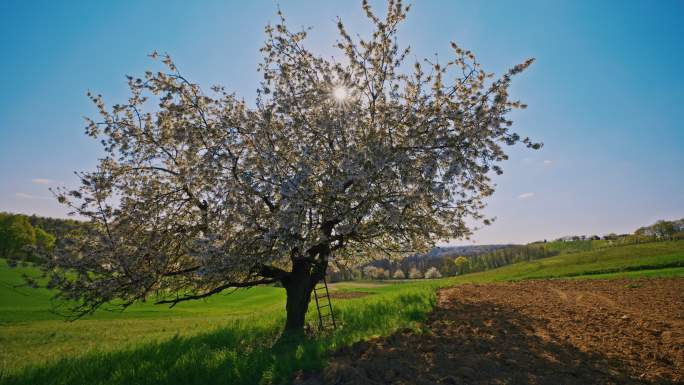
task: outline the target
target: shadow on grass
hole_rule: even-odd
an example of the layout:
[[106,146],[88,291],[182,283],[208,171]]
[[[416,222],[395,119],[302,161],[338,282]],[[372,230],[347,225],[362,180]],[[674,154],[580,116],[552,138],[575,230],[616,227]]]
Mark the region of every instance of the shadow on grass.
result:
[[342,326],[333,333],[321,335],[317,338],[279,338],[282,319],[256,319],[251,322],[236,322],[222,329],[189,337],[175,337],[166,341],[146,344],[127,350],[88,354],[75,358],[68,358],[43,366],[30,367],[16,373],[5,374],[0,380],[0,384],[107,384],[111,385],[148,384],[271,384],[289,383],[297,370],[314,371],[322,368],[331,350],[354,343],[368,336],[388,334],[397,329],[412,325],[417,321],[422,321],[434,305],[434,296],[431,290],[422,290],[385,296],[376,300],[362,299],[340,302],[336,312]]

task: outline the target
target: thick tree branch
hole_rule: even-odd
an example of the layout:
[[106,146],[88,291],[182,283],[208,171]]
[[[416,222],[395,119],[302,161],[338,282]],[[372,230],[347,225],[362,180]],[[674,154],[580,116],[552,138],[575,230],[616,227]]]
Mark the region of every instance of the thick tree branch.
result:
[[172,308],[176,305],[181,302],[205,298],[215,294],[217,294],[229,288],[242,288],[251,287],[264,284],[268,284],[277,282],[277,280],[268,278],[254,281],[242,282],[230,282],[200,294],[183,296],[170,300],[161,300],[154,303],[157,304],[171,304],[170,308]]
[[193,272],[199,269],[202,266],[194,266],[192,267],[180,270],[169,272],[162,274],[162,276],[168,277],[182,275],[188,273]]
[[291,274],[287,271],[277,267],[269,265],[261,265],[259,271],[259,275],[276,280],[281,280]]

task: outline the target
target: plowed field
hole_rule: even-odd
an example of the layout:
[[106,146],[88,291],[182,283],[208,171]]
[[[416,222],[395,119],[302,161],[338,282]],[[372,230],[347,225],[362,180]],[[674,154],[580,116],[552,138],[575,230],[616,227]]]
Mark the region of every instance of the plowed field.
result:
[[640,280],[605,280],[529,281],[514,283],[456,286],[438,292],[438,307],[431,315],[422,332],[403,331],[386,338],[363,342],[337,352],[322,373],[300,376],[295,382],[302,384],[639,384],[684,384],[684,279],[644,279]]

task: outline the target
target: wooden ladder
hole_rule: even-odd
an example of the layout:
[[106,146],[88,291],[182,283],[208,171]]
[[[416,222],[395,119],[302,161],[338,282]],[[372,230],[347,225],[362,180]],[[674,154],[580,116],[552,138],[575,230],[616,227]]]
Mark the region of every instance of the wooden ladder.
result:
[[[319,320],[319,325],[321,330],[324,330],[326,324],[324,320],[330,319],[333,329],[336,329],[336,322],[330,298],[330,296],[327,284],[325,277],[322,279],[323,286],[314,286],[314,296],[317,308]],[[326,307],[328,309],[327,313],[323,312]],[[325,299],[327,299],[327,304],[325,304]]]

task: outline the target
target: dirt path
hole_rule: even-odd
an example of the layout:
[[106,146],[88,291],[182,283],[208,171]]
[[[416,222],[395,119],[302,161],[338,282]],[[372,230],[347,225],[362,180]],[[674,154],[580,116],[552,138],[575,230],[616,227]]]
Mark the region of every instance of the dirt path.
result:
[[642,384],[684,384],[684,279],[640,280],[532,281],[516,283],[459,286],[439,292],[439,305],[426,324],[427,332],[420,335],[406,330],[386,338],[360,343],[337,353],[324,371],[311,377],[298,379],[299,384]]

